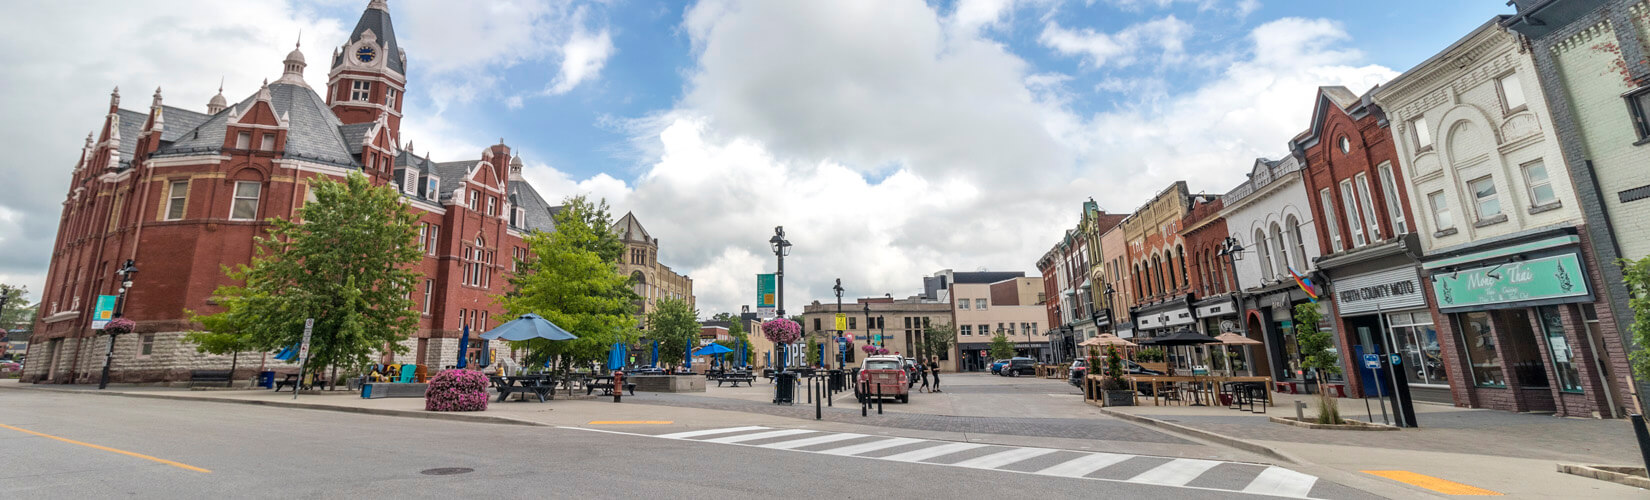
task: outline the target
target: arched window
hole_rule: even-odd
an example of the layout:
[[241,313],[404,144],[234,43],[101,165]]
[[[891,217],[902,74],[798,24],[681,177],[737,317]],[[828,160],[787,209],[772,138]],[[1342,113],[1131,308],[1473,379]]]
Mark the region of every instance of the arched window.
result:
[[1301,234],[1300,224],[1294,215],[1289,215],[1286,220],[1287,230],[1292,246],[1295,250],[1293,254],[1294,260],[1297,270],[1303,273],[1307,271],[1306,264],[1306,251],[1304,245],[1304,241]]
[[1187,262],[1183,245],[1177,245],[1176,249],[1178,261],[1180,262],[1181,283],[1183,287],[1190,287],[1189,279],[1188,264]]
[[1162,260],[1158,255],[1154,254],[1151,266],[1156,287],[1154,292],[1159,295],[1163,294],[1166,290],[1165,286]]
[[1284,236],[1279,224],[1275,222],[1270,225],[1271,239],[1271,247],[1274,255],[1276,270],[1280,276],[1285,274],[1290,264],[1289,253],[1291,246]]
[[1272,279],[1273,275],[1272,264],[1272,256],[1267,246],[1267,239],[1263,231],[1257,228],[1254,234],[1254,238],[1257,255],[1261,268],[1263,279],[1268,280]]
[[1141,285],[1140,267],[1138,263],[1137,263],[1132,266],[1132,272],[1131,276],[1133,283],[1135,297],[1143,296]]
[[1167,276],[1165,292],[1178,288],[1176,280],[1175,265],[1175,260],[1173,255],[1169,250],[1165,249],[1163,253],[1163,259],[1165,266],[1164,272]]

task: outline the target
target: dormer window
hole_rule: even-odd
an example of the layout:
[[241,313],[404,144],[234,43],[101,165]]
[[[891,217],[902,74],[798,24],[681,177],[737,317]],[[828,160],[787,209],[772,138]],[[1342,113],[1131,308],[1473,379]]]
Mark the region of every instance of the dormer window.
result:
[[522,227],[525,216],[525,210],[519,207],[516,207],[511,214],[510,224],[518,227]]
[[352,81],[351,96],[350,100],[357,101],[366,102],[370,100],[371,86],[373,82],[361,80]]
[[427,180],[427,190],[425,194],[425,197],[432,200],[437,198],[439,193],[439,179],[432,176]]

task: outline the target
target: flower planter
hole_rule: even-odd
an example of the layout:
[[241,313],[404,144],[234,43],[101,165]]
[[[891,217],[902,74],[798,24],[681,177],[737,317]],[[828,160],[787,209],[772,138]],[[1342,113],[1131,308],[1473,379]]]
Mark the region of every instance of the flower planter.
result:
[[1134,406],[1135,400],[1135,392],[1131,390],[1103,390],[1104,402],[1104,406],[1110,407],[1115,406]]

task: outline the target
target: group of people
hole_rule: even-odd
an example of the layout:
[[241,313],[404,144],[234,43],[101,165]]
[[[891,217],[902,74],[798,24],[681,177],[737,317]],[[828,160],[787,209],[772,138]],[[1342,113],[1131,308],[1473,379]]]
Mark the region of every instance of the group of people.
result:
[[[919,360],[912,365],[907,367],[908,373],[909,388],[916,388],[923,392],[940,393],[940,366],[938,362],[938,356],[931,356],[926,363]],[[932,377],[932,385],[930,388],[930,377]],[[917,387],[920,380],[920,388]]]

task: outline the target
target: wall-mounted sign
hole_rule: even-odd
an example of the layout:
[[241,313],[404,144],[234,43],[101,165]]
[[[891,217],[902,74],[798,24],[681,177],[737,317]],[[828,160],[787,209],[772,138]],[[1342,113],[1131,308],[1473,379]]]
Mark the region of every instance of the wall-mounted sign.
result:
[[1425,298],[1414,266],[1392,269],[1333,281],[1333,295],[1341,315],[1359,314],[1380,311],[1391,311],[1425,306]]
[[1223,301],[1218,303],[1198,307],[1197,312],[1198,317],[1205,318],[1218,316],[1231,315],[1237,312],[1230,301]]
[[1441,309],[1449,309],[1527,301],[1591,297],[1577,253],[1560,255],[1446,273],[1437,271],[1433,276],[1433,287]]
[[1150,329],[1170,327],[1194,323],[1190,309],[1178,308],[1172,310],[1156,313],[1138,314],[1136,327],[1140,329]]

